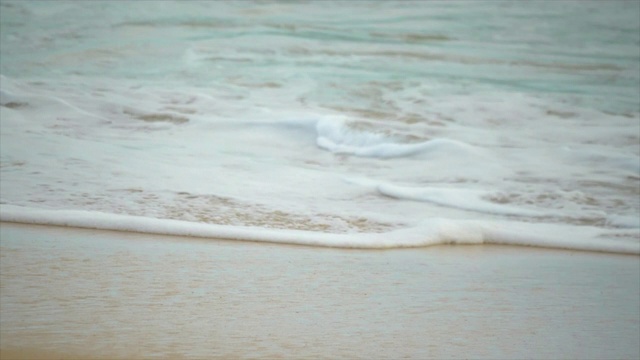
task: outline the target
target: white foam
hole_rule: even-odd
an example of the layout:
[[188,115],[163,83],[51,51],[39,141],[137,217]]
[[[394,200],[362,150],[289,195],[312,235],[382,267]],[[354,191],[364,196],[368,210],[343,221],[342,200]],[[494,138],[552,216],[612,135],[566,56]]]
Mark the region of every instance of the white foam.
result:
[[[552,2],[504,13],[496,4],[436,6],[386,1],[368,8],[350,2],[339,9],[319,4],[277,5],[249,1],[211,6],[203,2],[167,3],[150,13],[145,2],[106,3],[95,13],[80,2],[59,4],[15,1],[2,9],[0,97],[0,202],[5,210],[12,206],[61,212],[60,219],[49,213],[35,219],[32,211],[22,219],[88,226],[215,235],[270,240],[376,247],[448,242],[516,242],[581,248],[595,242],[597,249],[637,239],[639,151],[637,84],[638,24],[624,20],[608,28],[554,36],[569,21],[581,24],[629,18],[634,12],[594,3],[591,10],[570,9]],[[494,29],[482,28],[478,10],[503,13]],[[317,233],[287,233],[273,228],[313,230]],[[511,31],[519,24],[531,26],[528,32]],[[535,25],[548,20],[549,33]],[[104,215],[137,216],[136,220]]]
[[[631,254],[640,254],[640,241],[601,239],[603,233],[601,229],[589,227],[574,227],[530,224],[510,222],[482,223],[474,221],[457,221],[435,218],[422,221],[418,226],[382,233],[336,234],[290,230],[276,230],[260,228],[218,225],[163,219],[159,219],[94,212],[61,210],[53,211],[4,205],[0,207],[0,221],[51,225],[184,236],[278,243],[312,246],[369,249],[382,249],[431,246],[442,244],[497,244],[542,247],[577,250]],[[610,232],[604,235],[640,235],[640,231]]]
[[[562,218],[594,222],[606,219],[608,215],[604,212],[595,210],[589,211],[571,208],[569,202],[571,198],[581,200],[585,196],[579,192],[556,192],[549,194],[533,195],[519,201],[527,203],[527,198],[539,198],[545,196],[552,197],[563,202],[564,209],[542,208],[543,203],[536,207],[517,206],[500,202],[509,202],[508,196],[495,189],[491,191],[486,190],[466,188],[462,186],[454,187],[412,187],[402,186],[386,183],[376,184],[376,190],[383,195],[399,199],[425,202],[447,207],[488,214],[535,218]],[[520,198],[526,194],[517,194]]]
[[621,228],[636,229],[640,228],[640,218],[636,216],[613,215],[607,216],[607,225],[614,227]]
[[458,188],[446,188],[424,187],[418,188],[406,187],[389,184],[381,184],[377,186],[377,191],[384,195],[396,198],[428,202],[439,205],[480,212],[507,215],[530,216],[538,217],[553,215],[548,212],[544,212],[505,205],[493,203],[484,199],[490,196],[493,192],[482,190]]
[[405,157],[427,153],[444,153],[450,155],[456,155],[463,153],[468,156],[481,152],[470,145],[450,139],[435,139],[413,143],[404,143],[388,135],[350,127],[348,121],[342,118],[328,117],[318,121],[316,127],[317,135],[317,145],[322,148],[335,153],[352,155],[364,157],[389,158]]

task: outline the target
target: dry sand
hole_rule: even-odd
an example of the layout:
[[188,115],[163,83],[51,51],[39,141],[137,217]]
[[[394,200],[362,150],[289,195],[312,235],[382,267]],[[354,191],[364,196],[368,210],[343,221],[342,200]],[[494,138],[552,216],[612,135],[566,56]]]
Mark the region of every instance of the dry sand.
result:
[[333,249],[199,239],[2,223],[0,227],[0,355],[2,359],[159,358],[177,359],[184,358],[261,358],[276,359],[329,358],[334,359],[521,358],[638,359],[640,354],[640,257],[515,247],[481,246],[445,246],[416,249],[373,251]]

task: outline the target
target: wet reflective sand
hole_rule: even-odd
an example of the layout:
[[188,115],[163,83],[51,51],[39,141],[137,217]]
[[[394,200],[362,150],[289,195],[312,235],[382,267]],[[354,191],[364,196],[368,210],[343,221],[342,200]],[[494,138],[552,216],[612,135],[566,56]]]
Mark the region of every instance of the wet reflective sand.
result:
[[23,358],[266,358],[270,359],[309,358],[423,359],[430,358],[622,358],[631,359],[640,357],[640,257],[514,247],[480,246],[452,246],[386,251],[362,251],[195,239],[2,223],[0,230],[0,345],[3,359],[16,356]]

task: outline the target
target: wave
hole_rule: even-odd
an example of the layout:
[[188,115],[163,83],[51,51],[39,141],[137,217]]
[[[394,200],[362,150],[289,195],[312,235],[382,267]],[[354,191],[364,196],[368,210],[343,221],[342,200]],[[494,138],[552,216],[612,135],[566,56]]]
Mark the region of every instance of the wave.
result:
[[[542,201],[537,202],[524,194],[513,194],[512,196],[523,196],[528,205],[536,209],[526,208],[519,205],[510,205],[509,195],[499,192],[476,189],[438,187],[415,187],[401,186],[385,183],[379,183],[374,185],[377,192],[383,195],[400,200],[406,200],[430,203],[440,206],[487,214],[535,218],[559,218],[587,222],[603,221],[612,226],[628,228],[639,227],[633,225],[638,223],[623,216],[608,215],[605,211],[591,210],[572,210],[551,209]],[[578,195],[576,193],[548,193],[537,194],[538,198],[557,196],[563,198],[564,203],[571,203],[570,197]]]
[[[425,220],[416,226],[382,233],[337,234],[295,230],[279,230],[249,227],[219,225],[173,220],[75,210],[49,210],[29,208],[10,205],[3,205],[0,209],[0,221],[97,229],[135,232],[167,235],[263,242],[326,247],[369,249],[384,249],[418,247],[447,244],[493,244],[527,246],[640,255],[640,241],[623,237],[638,237],[639,233],[638,229],[609,231],[604,234],[602,229],[596,227],[506,222],[484,222],[442,219],[436,218]],[[607,235],[614,238],[602,238]]]
[[392,135],[356,128],[355,124],[340,118],[325,118],[317,122],[316,127],[317,136],[316,143],[321,148],[336,153],[363,157],[390,158],[407,157],[425,153],[442,152],[449,154],[463,154],[467,156],[477,155],[482,152],[471,145],[462,142],[449,139],[433,139],[420,142],[408,143]]
[[483,199],[491,195],[488,191],[472,189],[446,188],[418,188],[399,186],[388,184],[381,184],[377,186],[377,190],[380,194],[394,198],[399,199],[427,202],[443,206],[491,214],[540,217],[548,216],[548,213],[534,210],[525,209],[517,207],[492,203]]

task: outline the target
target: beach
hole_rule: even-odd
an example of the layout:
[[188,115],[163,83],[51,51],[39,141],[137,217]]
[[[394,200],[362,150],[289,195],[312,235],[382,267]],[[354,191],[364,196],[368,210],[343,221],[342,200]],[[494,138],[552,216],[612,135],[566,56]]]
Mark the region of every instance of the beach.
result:
[[339,1],[52,1],[0,0],[0,355],[1,359],[640,359],[640,1]]
[[327,358],[338,359],[389,359],[500,358],[637,359],[640,351],[640,260],[639,256],[489,245],[442,246],[408,249],[378,250],[351,250],[157,235],[20,224],[2,222],[0,229],[0,345],[2,359],[19,358],[159,359],[252,358],[275,359]]

